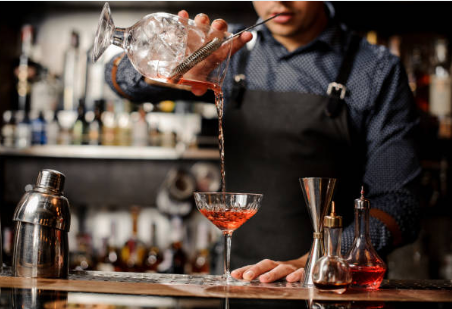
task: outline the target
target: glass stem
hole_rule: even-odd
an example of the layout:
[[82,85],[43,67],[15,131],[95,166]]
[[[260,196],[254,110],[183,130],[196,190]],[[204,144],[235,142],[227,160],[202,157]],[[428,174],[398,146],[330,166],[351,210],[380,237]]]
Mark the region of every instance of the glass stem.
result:
[[230,274],[230,257],[231,245],[232,231],[225,231],[223,232],[224,238],[224,248],[223,252],[224,262],[224,275],[227,281],[230,281],[232,278]]
[[114,31],[113,36],[112,44],[113,44],[119,47],[124,48],[124,35],[127,29],[126,28],[122,28],[116,27]]

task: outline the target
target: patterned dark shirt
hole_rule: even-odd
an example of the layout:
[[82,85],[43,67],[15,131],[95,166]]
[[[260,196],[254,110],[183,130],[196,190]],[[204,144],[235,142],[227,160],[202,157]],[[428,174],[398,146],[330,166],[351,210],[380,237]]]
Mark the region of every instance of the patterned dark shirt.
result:
[[[416,184],[421,169],[416,155],[414,137],[418,123],[418,119],[412,94],[408,85],[406,73],[399,58],[391,54],[385,47],[370,44],[362,38],[347,85],[348,93],[345,99],[349,113],[350,125],[355,134],[366,146],[364,174],[362,182],[368,190],[367,197],[371,202],[371,207],[389,214],[399,231],[402,241],[398,245],[412,241],[416,238],[419,228],[419,205],[416,193]],[[273,38],[267,27],[263,26],[256,29],[254,45],[250,52],[245,72],[248,89],[281,92],[295,92],[325,95],[329,83],[335,81],[351,32],[344,26],[331,19],[327,28],[312,42],[291,52]],[[168,91],[147,85],[125,57],[118,67],[117,82],[126,94],[138,101],[158,102],[162,98],[168,99]],[[394,248],[394,236],[387,223],[371,216],[370,223],[371,242],[380,254],[385,255]],[[223,86],[226,105],[230,98],[234,74],[238,73],[239,51],[232,59]],[[354,224],[343,228],[342,251],[344,254],[351,246],[354,236]],[[111,86],[111,62],[107,68],[106,77]],[[174,96],[186,96],[187,92],[176,93],[171,89]]]

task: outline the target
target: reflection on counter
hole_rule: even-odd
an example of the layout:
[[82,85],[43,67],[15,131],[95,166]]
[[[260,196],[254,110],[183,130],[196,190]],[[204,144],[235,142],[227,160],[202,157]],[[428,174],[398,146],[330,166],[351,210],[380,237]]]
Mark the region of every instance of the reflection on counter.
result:
[[311,309],[378,309],[382,308],[389,309],[397,308],[406,309],[420,308],[443,309],[452,308],[452,303],[424,303],[408,302],[334,301],[310,300],[276,300],[221,298],[170,297],[96,293],[69,292],[49,290],[32,289],[0,288],[0,309],[23,308],[50,309],[81,308],[135,309],[154,308],[158,309],[175,308],[179,309],[210,308],[214,309],[269,308],[283,309],[288,308]]

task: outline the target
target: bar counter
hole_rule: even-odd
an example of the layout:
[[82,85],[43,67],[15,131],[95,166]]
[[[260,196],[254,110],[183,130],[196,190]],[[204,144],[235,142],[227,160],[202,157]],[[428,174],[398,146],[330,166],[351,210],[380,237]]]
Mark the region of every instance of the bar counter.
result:
[[452,280],[385,280],[379,291],[363,291],[350,289],[341,295],[320,292],[313,288],[303,288],[300,283],[289,283],[282,281],[263,285],[257,281],[249,282],[235,281],[228,285],[221,281],[219,276],[205,275],[182,275],[139,273],[79,272],[71,272],[68,279],[21,278],[12,276],[9,270],[5,270],[0,277],[0,308],[224,308],[340,308],[418,308],[452,308]]

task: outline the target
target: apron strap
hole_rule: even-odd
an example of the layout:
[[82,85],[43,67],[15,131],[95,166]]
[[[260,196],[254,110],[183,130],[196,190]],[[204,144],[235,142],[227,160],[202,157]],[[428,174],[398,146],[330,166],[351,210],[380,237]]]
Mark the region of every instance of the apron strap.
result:
[[344,99],[347,92],[346,84],[352,69],[352,68],[357,51],[358,52],[361,38],[357,34],[352,34],[350,41],[348,45],[347,50],[342,62],[335,82],[333,82],[328,85],[327,94],[330,98],[329,102],[325,110],[326,115],[333,118],[338,115],[341,108],[344,103]]
[[236,109],[240,108],[242,104],[243,98],[246,88],[246,77],[245,73],[247,61],[249,57],[250,51],[246,45],[238,55],[239,58],[238,63],[238,69],[237,74],[234,75],[233,85],[231,98],[231,102]]
[[[355,56],[359,49],[360,42],[360,38],[357,34],[352,34],[346,53],[340,67],[338,75],[335,82],[330,83],[327,90],[327,94],[330,98],[329,102],[325,110],[326,115],[332,118],[336,117],[339,113],[341,108],[344,103],[344,100],[347,90],[345,86],[349,77],[354,61]],[[238,62],[238,71],[234,76],[232,92],[231,98],[231,102],[235,108],[239,109],[241,106],[246,87],[246,77],[245,73],[247,61],[249,57],[250,51],[247,47],[244,47],[238,55],[239,59]]]

